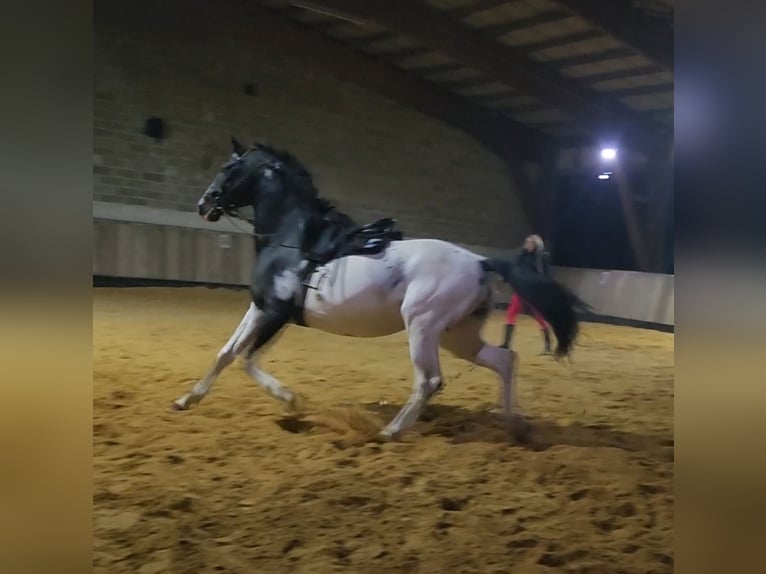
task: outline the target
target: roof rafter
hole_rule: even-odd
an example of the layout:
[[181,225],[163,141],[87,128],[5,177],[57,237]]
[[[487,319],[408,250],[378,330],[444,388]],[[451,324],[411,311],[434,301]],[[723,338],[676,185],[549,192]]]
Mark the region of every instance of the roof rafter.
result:
[[652,149],[657,133],[649,122],[621,102],[604,94],[599,94],[586,85],[557,73],[545,64],[531,60],[525,51],[496,42],[481,32],[455,20],[447,13],[431,8],[423,3],[410,0],[388,0],[384,3],[377,0],[292,0],[291,4],[362,22],[371,22],[408,36],[419,43],[467,65],[517,89],[522,90],[576,118],[579,126],[597,137],[616,137],[639,149]]
[[[264,7],[259,15],[257,37],[266,44],[279,45],[305,63],[388,98],[404,106],[443,121],[473,137],[508,164],[511,177],[516,180],[523,209],[532,222],[540,219],[540,208],[535,188],[524,172],[519,160],[539,162],[555,145],[555,138],[512,119],[499,111],[491,110],[429,82],[415,77],[377,58],[352,50],[344,43],[325,36]],[[290,37],[289,46],[280,39]]]
[[559,11],[542,12],[535,15],[510,21],[501,22],[487,26],[476,27],[474,28],[490,36],[501,37],[516,31],[525,29],[544,24],[548,24],[571,18],[571,13],[561,10]]
[[597,26],[624,43],[632,47],[657,63],[670,70],[674,70],[674,34],[671,27],[636,8],[627,2],[619,2],[615,0],[555,0],[560,4],[579,16]]
[[467,17],[477,13],[487,11],[519,2],[521,0],[480,0],[472,4],[471,4],[449,9],[449,13],[453,16],[459,18]]
[[556,48],[562,46],[604,37],[605,35],[601,30],[586,30],[584,31],[571,33],[559,36],[548,37],[528,43],[522,45],[521,48],[528,52],[536,52],[551,48]]

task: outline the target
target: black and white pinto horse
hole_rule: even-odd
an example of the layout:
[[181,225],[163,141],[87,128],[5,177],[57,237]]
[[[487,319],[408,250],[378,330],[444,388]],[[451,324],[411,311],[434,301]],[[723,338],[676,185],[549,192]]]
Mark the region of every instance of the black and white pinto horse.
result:
[[325,200],[320,198],[308,171],[292,156],[260,144],[247,149],[233,139],[234,152],[198,201],[198,212],[206,221],[215,221],[224,214],[237,215],[237,208],[253,206],[257,253],[250,286],[252,303],[233,335],[218,354],[211,371],[187,393],[172,403],[175,410],[184,410],[201,400],[210,390],[221,371],[243,354],[246,372],[288,407],[296,407],[300,398],[258,365],[259,354],[289,322],[332,333],[355,337],[381,337],[406,329],[415,373],[412,395],[394,419],[380,433],[385,438],[396,438],[417,421],[425,404],[444,385],[439,360],[439,346],[461,358],[494,371],[500,378],[500,402],[513,433],[523,432],[527,424],[513,406],[513,382],[517,353],[484,342],[479,334],[492,307],[492,274],[502,278],[549,321],[557,339],[556,357],[569,355],[578,333],[577,308],[581,302],[569,291],[553,280],[517,267],[508,261],[486,258],[451,243],[435,239],[403,239],[391,219],[360,227]]

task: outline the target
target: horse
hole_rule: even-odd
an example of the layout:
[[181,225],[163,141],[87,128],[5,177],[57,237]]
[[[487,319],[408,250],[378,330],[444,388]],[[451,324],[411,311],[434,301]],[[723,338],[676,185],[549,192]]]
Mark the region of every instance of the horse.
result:
[[233,155],[220,169],[197,203],[198,214],[209,223],[225,215],[238,217],[240,208],[252,205],[256,252],[249,288],[252,302],[237,328],[218,353],[211,369],[191,390],[172,403],[172,410],[186,410],[203,399],[223,370],[242,354],[247,374],[290,409],[299,410],[300,397],[259,366],[258,359],[289,323],[349,337],[380,337],[406,330],[415,379],[410,397],[397,414],[379,433],[383,440],[398,440],[418,419],[427,401],[444,387],[439,354],[440,347],[465,360],[493,371],[499,378],[499,402],[511,433],[522,438],[529,426],[513,403],[517,353],[482,341],[481,330],[493,306],[493,278],[503,280],[545,317],[556,335],[555,358],[569,356],[579,332],[577,310],[580,299],[555,280],[514,266],[510,261],[485,257],[447,241],[430,238],[405,239],[392,218],[361,226],[318,193],[310,173],[292,154],[259,144],[247,147],[232,138]]

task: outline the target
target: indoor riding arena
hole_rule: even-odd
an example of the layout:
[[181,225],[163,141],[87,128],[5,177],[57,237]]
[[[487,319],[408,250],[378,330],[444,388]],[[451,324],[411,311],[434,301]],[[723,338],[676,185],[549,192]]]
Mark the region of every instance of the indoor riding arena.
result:
[[[99,573],[414,573],[423,574],[504,573],[656,574],[673,572],[674,342],[672,197],[673,53],[673,0],[580,2],[565,0],[316,0],[116,1],[94,5],[93,402],[94,495],[93,570]],[[378,338],[342,337],[290,323],[260,354],[259,366],[302,398],[293,410],[272,397],[246,373],[241,358],[225,368],[204,400],[182,412],[170,407],[208,372],[250,305],[251,272],[257,259],[252,218],[258,204],[210,223],[198,215],[197,202],[233,151],[230,136],[287,150],[306,166],[320,195],[361,225],[391,216],[407,238],[439,238],[520,265],[525,237],[541,236],[551,276],[588,304],[571,357],[559,360],[544,351],[541,330],[527,306],[516,322],[510,347],[519,355],[514,399],[529,425],[527,436],[512,435],[498,408],[499,379],[493,372],[441,351],[444,386],[428,403],[414,426],[392,441],[379,434],[407,401],[414,385],[406,332]],[[499,278],[483,338],[493,346],[502,343],[511,291]]]

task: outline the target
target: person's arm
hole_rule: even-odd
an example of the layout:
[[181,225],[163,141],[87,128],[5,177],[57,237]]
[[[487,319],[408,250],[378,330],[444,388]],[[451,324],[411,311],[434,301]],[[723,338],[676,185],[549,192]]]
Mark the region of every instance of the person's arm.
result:
[[543,271],[543,275],[547,277],[549,277],[550,273],[549,265],[550,259],[549,253],[547,252],[543,252],[542,261]]

